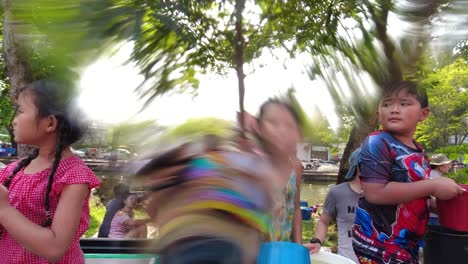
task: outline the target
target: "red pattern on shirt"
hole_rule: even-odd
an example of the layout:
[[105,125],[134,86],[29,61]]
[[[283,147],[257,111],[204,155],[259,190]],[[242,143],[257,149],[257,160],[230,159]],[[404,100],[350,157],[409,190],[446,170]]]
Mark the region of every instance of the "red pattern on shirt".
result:
[[[34,174],[25,174],[23,167],[14,177],[9,187],[10,204],[31,221],[41,226],[46,220],[44,201],[45,199],[47,180],[50,173],[50,168],[41,171]],[[60,163],[54,176],[54,180],[50,196],[50,205],[52,220],[55,213],[63,187],[72,184],[88,184],[90,190],[98,186],[100,182],[94,174],[79,157],[74,156],[63,159]],[[46,260],[28,251],[21,245],[4,229],[0,241],[0,263],[15,264],[13,263],[43,264],[48,263]],[[61,260],[55,263],[64,264],[85,264],[84,256],[79,244],[79,239],[87,229],[89,224],[89,201],[90,193],[86,198],[83,206],[79,225],[74,238],[67,252]],[[19,161],[9,165],[0,172],[0,183],[4,183],[7,178],[16,167]]]

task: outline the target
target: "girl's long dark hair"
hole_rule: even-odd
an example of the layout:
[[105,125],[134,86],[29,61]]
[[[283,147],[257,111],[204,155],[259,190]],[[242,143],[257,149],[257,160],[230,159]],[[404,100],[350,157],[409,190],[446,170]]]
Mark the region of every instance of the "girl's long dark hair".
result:
[[[50,226],[52,222],[52,218],[50,210],[50,200],[49,196],[51,192],[54,176],[60,163],[62,153],[64,149],[80,139],[84,132],[84,127],[72,119],[69,112],[69,98],[64,92],[66,91],[52,82],[44,80],[38,80],[24,87],[17,92],[16,97],[20,94],[27,92],[31,93],[35,105],[37,109],[37,119],[53,115],[57,120],[57,134],[56,145],[53,164],[48,179],[45,198],[45,210],[46,220],[43,226],[46,227]],[[13,178],[21,169],[29,165],[31,161],[37,157],[39,153],[37,149],[32,154],[20,161],[4,183],[5,188],[9,188]]]

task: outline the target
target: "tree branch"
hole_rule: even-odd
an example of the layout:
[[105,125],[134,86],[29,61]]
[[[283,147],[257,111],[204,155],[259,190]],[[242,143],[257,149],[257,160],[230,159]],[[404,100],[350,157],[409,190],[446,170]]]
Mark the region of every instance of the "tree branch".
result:
[[381,16],[377,15],[376,11],[372,5],[368,0],[365,0],[364,3],[368,10],[375,25],[376,29],[376,36],[383,46],[384,54],[389,64],[388,68],[389,72],[389,80],[384,81],[398,81],[403,79],[401,68],[394,55],[395,47],[392,41],[388,36],[387,31],[387,22],[389,9],[383,8],[380,15]]

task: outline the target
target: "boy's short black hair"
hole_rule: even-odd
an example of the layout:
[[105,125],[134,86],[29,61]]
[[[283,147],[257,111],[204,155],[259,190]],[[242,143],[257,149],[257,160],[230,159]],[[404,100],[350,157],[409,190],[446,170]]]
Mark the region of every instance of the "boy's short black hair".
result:
[[422,108],[425,108],[429,106],[428,99],[426,92],[426,89],[422,86],[418,85],[414,82],[408,81],[402,80],[404,81],[400,81],[389,83],[384,86],[384,90],[381,99],[398,93],[403,90],[416,97],[416,98],[421,105]]

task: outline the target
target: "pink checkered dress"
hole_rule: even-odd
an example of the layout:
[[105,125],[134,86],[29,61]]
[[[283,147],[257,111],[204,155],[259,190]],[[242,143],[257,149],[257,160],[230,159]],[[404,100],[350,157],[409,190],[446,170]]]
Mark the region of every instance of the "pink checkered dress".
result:
[[[42,226],[46,219],[44,202],[46,190],[47,179],[51,169],[49,168],[34,174],[25,174],[23,168],[16,174],[11,183],[9,189],[10,204],[31,221]],[[53,219],[60,197],[62,189],[65,185],[76,184],[88,184],[90,189],[97,187],[100,182],[94,174],[79,157],[73,156],[62,160],[59,165],[55,174],[52,189],[50,196],[50,208]],[[39,264],[48,263],[46,260],[28,251],[11,237],[9,233],[3,230],[0,242],[0,263],[17,264],[15,263]],[[79,239],[87,229],[89,224],[89,193],[82,208],[80,223],[74,238],[67,253],[58,263],[65,264],[85,264],[84,256],[79,244]],[[0,183],[4,183],[8,176],[19,163],[15,162],[3,169],[0,173]]]

